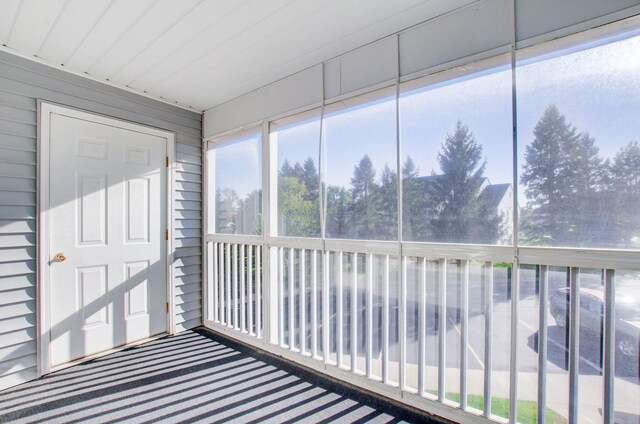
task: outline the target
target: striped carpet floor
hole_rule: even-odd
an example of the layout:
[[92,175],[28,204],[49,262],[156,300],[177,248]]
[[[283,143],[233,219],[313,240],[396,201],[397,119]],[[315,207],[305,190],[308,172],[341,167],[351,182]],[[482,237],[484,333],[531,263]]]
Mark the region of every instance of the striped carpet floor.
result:
[[43,422],[76,423],[80,422],[175,423],[209,422],[250,423],[276,422],[281,423],[352,423],[428,422],[428,417],[365,394],[226,339],[202,329],[196,329],[129,348],[49,375],[43,378],[0,392],[0,422],[32,423]]

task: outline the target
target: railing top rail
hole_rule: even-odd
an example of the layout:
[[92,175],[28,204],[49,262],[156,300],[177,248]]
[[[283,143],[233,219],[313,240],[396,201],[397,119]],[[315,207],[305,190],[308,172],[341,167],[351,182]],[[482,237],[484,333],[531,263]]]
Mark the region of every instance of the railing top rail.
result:
[[511,262],[514,258],[514,250],[512,246],[484,245],[456,244],[430,243],[409,242],[402,244],[402,252],[404,256],[408,256],[423,257],[435,259],[457,259],[500,262]]
[[[585,268],[635,270],[640,270],[640,251],[634,250],[582,248],[578,247],[520,247],[516,250],[511,246],[438,243],[412,242],[403,242],[401,245],[394,241],[327,239],[295,237],[267,237],[267,246],[302,249],[336,251],[399,256],[423,257],[434,259],[455,259],[500,262],[515,262],[516,256],[521,264],[580,267]],[[208,234],[205,241],[239,244],[264,245],[262,236],[228,234]]]
[[263,239],[261,236],[249,235],[227,234],[208,234],[205,236],[206,242],[218,242],[223,243],[242,244],[246,244],[259,245],[263,244]]
[[521,264],[528,264],[558,266],[567,266],[587,268],[635,270],[640,270],[640,251],[634,251],[603,249],[571,248],[545,247],[520,247],[518,250],[518,256]]

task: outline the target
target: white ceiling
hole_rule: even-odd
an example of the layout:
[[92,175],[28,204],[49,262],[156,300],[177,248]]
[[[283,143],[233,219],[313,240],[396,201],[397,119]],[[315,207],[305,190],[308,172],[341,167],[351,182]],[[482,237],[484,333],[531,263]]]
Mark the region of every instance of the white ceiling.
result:
[[182,106],[202,111],[378,39],[439,15],[474,0],[134,0],[0,0],[0,42],[5,50],[29,57],[78,73]]

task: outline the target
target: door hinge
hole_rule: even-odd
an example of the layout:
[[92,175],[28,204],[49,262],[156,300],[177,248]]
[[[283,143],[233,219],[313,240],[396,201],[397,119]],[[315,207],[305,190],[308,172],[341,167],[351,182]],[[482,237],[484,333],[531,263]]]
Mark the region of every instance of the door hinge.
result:
[[166,313],[169,313],[169,304],[167,301],[166,306]]
[[168,229],[166,229],[165,234],[165,240],[169,240],[169,234]]
[[166,166],[168,169],[169,165],[169,159],[167,155],[166,157]]

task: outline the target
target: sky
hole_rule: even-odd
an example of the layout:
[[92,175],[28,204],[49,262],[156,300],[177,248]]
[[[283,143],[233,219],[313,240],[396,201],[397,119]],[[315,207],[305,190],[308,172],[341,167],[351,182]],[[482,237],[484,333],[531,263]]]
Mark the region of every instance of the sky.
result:
[[[602,157],[611,159],[618,150],[632,140],[640,141],[640,32],[622,36],[528,60],[519,61],[516,72],[518,145],[519,164],[523,165],[525,146],[533,141],[533,129],[547,107],[553,103],[578,132],[586,131],[593,137]],[[512,183],[512,81],[510,67],[503,67],[402,93],[400,100],[400,133],[402,160],[411,155],[423,176],[441,172],[437,160],[437,154],[448,134],[452,133],[457,120],[468,126],[483,150],[487,165],[485,173],[492,183]],[[387,96],[364,104],[326,113],[323,120],[328,183],[349,187],[354,168],[364,154],[369,154],[379,177],[385,163],[396,170],[396,133],[395,98]],[[247,193],[259,185],[259,140],[248,143],[229,144],[218,149],[218,182],[233,185],[240,194]],[[311,156],[317,164],[320,123],[319,117],[277,128],[277,163],[280,168],[286,157],[292,165]]]
[[216,145],[215,152],[215,182],[216,188],[230,188],[235,190],[241,199],[254,190],[261,189],[261,132],[256,133],[247,135]]

